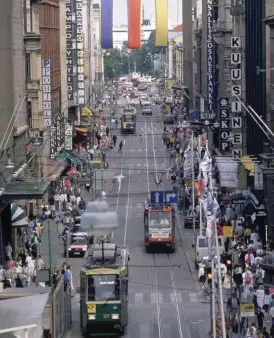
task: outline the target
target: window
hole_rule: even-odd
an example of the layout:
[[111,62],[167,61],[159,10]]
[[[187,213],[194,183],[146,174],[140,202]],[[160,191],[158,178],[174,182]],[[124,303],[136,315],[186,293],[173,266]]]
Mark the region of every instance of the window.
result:
[[31,53],[26,53],[25,59],[26,75],[26,79],[27,81],[31,80]]
[[91,301],[104,301],[115,300],[119,299],[120,293],[120,283],[119,276],[115,275],[94,275],[92,276],[88,276],[88,300]]
[[32,9],[31,0],[25,0],[25,32],[28,33],[32,32],[33,31],[32,14]]

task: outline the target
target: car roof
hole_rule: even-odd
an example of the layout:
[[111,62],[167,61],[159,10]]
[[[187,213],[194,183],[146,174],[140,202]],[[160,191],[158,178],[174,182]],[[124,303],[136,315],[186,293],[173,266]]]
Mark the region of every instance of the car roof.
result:
[[78,233],[73,233],[72,236],[75,237],[83,237],[88,236],[88,234],[84,232],[76,232]]

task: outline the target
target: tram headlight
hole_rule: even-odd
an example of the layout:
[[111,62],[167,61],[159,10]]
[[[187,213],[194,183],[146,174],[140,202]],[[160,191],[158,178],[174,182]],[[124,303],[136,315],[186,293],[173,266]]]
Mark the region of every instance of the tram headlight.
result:
[[119,319],[119,314],[112,314],[112,319],[115,320]]
[[95,320],[96,319],[96,315],[94,314],[89,314],[88,317],[89,320]]

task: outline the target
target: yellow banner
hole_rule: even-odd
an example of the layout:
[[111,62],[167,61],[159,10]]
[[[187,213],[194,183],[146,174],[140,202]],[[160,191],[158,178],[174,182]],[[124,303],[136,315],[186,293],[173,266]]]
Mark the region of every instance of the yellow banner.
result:
[[156,29],[155,46],[164,47],[168,45],[168,0],[155,0],[155,4],[156,22]]
[[226,238],[232,238],[233,236],[233,227],[231,226],[223,226],[223,237]]

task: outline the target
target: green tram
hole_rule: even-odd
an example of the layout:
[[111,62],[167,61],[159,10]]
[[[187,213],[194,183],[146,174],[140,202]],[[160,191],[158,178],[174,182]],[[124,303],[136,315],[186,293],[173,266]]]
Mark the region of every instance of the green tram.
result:
[[131,133],[135,134],[136,132],[136,109],[134,108],[125,108],[121,113],[121,133]]
[[94,244],[89,248],[85,255],[85,263],[80,272],[80,323],[83,336],[87,336],[109,335],[118,336],[124,333],[124,330],[128,323],[128,266],[129,256],[127,250],[119,247],[112,243]]

